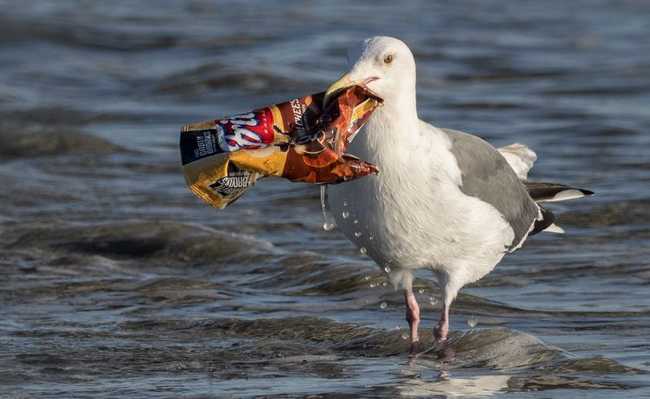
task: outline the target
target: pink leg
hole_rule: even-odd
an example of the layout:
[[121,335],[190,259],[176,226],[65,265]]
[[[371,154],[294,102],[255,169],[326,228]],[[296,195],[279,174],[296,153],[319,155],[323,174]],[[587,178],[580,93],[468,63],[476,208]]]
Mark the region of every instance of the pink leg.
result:
[[419,340],[418,332],[418,328],[420,321],[420,310],[415,296],[411,290],[405,290],[404,295],[406,306],[406,319],[409,324],[410,332],[410,353],[413,354],[416,352],[416,347]]
[[437,342],[442,343],[446,341],[448,336],[449,328],[449,314],[450,304],[445,303],[441,312],[441,316],[438,325],[434,329],[434,336]]
[[452,303],[456,297],[460,288],[463,286],[455,280],[451,279],[447,273],[439,272],[436,275],[439,285],[442,291],[442,300],[443,306],[438,324],[433,331],[435,340],[439,343],[443,343],[447,341],[449,330],[449,318],[450,308]]

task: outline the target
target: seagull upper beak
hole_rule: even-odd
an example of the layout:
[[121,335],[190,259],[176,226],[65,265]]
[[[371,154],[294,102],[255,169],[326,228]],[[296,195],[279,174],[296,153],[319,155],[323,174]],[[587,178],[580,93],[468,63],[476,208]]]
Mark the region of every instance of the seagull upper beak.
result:
[[379,79],[376,77],[371,77],[366,79],[360,80],[353,79],[350,72],[344,75],[331,85],[328,88],[325,93],[323,101],[323,108],[326,108],[330,102],[335,96],[338,92],[351,86],[358,85],[364,86],[373,81]]
[[334,96],[334,94],[346,88],[354,85],[354,80],[351,78],[349,73],[346,73],[340,78],[328,87],[325,94],[323,101],[323,107],[325,109]]

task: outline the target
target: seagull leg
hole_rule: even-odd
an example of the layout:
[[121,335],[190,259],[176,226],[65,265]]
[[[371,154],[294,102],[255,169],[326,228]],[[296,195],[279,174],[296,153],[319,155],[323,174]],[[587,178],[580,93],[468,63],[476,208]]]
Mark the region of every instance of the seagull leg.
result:
[[437,276],[438,284],[441,288],[442,292],[442,301],[443,305],[439,321],[433,331],[435,340],[439,343],[444,343],[447,339],[449,331],[449,314],[451,305],[457,295],[459,290],[462,286],[458,281],[453,279],[446,273],[439,272],[435,275]]
[[442,343],[446,341],[448,336],[449,328],[449,316],[450,304],[445,301],[438,324],[434,329],[434,336],[437,342]]
[[420,310],[415,295],[411,289],[404,290],[404,297],[406,305],[406,319],[409,324],[410,332],[410,354],[414,355],[417,349],[417,344],[419,340],[418,332],[418,328],[420,321]]

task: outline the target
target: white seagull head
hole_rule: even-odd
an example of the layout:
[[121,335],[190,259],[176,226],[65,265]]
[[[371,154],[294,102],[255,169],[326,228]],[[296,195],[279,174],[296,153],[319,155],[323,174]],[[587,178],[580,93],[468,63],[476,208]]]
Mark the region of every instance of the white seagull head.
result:
[[351,85],[364,85],[375,94],[383,99],[386,106],[399,105],[406,101],[415,101],[416,67],[414,57],[407,45],[399,39],[383,36],[377,36],[365,40],[361,45],[351,48],[348,54],[348,62],[351,70],[329,87],[326,93],[325,104],[330,99],[332,94]]

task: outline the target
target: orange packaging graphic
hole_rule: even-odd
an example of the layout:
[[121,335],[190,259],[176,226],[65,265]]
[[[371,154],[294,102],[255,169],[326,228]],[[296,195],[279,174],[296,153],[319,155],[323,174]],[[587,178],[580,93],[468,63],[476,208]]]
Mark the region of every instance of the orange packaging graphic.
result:
[[383,101],[362,86],[353,86],[342,91],[323,109],[323,93],[315,94],[225,118],[186,125],[181,129],[180,144],[182,164],[187,184],[196,195],[217,208],[224,208],[238,198],[260,178],[267,176],[279,176],[298,182],[327,184],[340,183],[378,172],[374,165],[345,153],[348,145],[355,135],[367,121],[373,112]]

